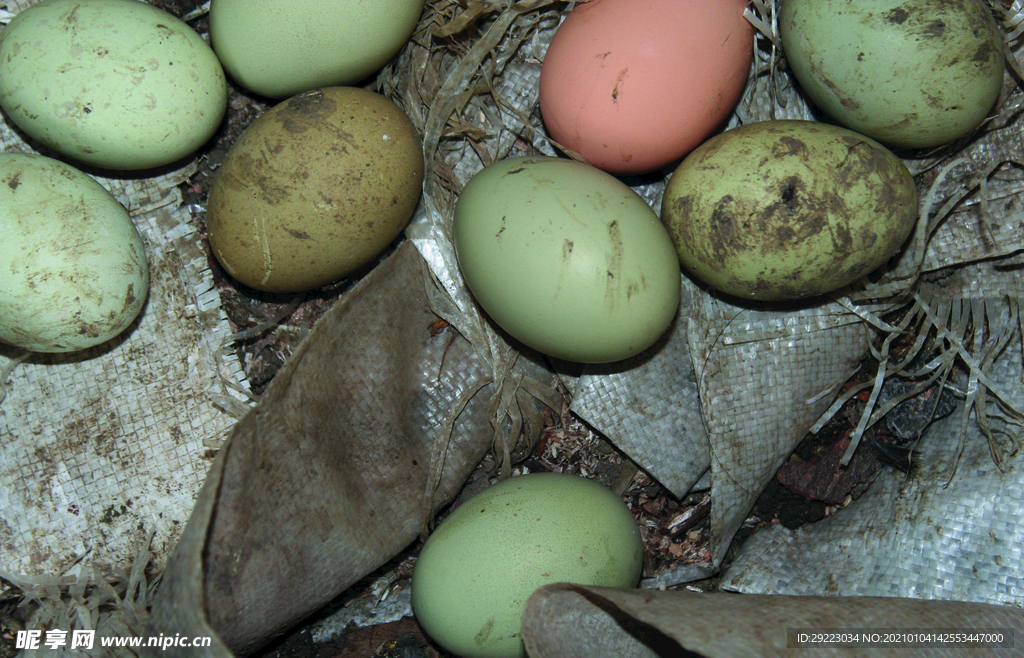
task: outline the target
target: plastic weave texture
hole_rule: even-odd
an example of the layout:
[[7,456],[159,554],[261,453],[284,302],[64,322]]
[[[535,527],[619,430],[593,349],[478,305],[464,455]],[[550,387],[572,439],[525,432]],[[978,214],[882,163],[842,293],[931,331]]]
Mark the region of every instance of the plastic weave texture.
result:
[[[0,406],[0,570],[31,577],[62,575],[75,564],[95,565],[107,570],[129,567],[147,533],[153,532],[154,566],[160,568],[179,537],[210,464],[213,451],[236,420],[213,402],[229,395],[241,401],[248,386],[237,358],[222,346],[231,333],[199,236],[177,186],[188,178],[196,165],[192,164],[155,178],[96,178],[127,208],[143,238],[150,263],[151,284],[147,303],[135,324],[118,338],[90,350],[66,355],[33,355],[15,368],[8,381],[6,398]],[[0,142],[4,152],[38,152],[8,124],[0,121]],[[19,355],[15,349],[0,345],[0,368]],[[32,3],[6,3],[11,12]]]

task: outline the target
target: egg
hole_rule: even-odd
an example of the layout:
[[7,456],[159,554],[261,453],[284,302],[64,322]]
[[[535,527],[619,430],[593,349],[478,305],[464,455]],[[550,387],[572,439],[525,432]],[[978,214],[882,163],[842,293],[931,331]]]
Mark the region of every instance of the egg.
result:
[[424,160],[419,138],[407,115],[395,103],[369,90],[347,87],[330,87],[296,95],[260,115],[231,147],[212,184],[207,207],[208,239],[213,254],[231,276],[250,288],[277,293],[299,292],[327,284],[368,263],[399,235],[412,216],[420,196],[424,174]]
[[71,166],[50,158],[33,154],[5,153],[0,154],[0,275],[0,340],[33,352],[71,352],[99,345],[126,331],[143,307],[149,288],[148,261],[142,239],[126,211],[109,192],[89,176]]
[[983,0],[786,0],[779,12],[779,28],[786,59],[802,89],[821,110],[845,126],[894,147],[921,148],[937,146],[967,135],[982,123],[999,96],[1004,78],[1004,56],[1003,33]]
[[744,15],[745,0],[593,0],[575,7],[558,28],[543,60],[539,85],[539,101],[544,124],[554,140],[583,156],[589,163],[608,172],[625,175],[645,173],[675,163],[727,120],[739,99],[751,67],[754,31]]
[[320,87],[354,85],[377,71],[396,55],[410,38],[424,7],[424,0],[221,0],[214,0],[210,7],[210,28],[213,47],[231,77],[248,90],[268,97],[280,99]]
[[193,153],[210,138],[220,124],[226,108],[226,79],[216,56],[201,36],[181,20],[151,5],[133,0],[45,0],[18,13],[0,33],[0,105],[14,123],[42,145],[90,166],[120,170],[150,169],[173,163]]
[[453,237],[460,270],[471,292],[489,317],[511,336],[531,348],[560,359],[594,363],[621,360],[647,349],[668,329],[679,303],[681,274],[670,237],[654,211],[632,189],[608,173],[577,161],[543,156],[526,156],[494,162],[476,174],[466,185],[455,204]]
[[525,652],[520,635],[520,620],[528,595],[543,585],[558,582],[614,587],[635,587],[641,574],[643,545],[638,525],[628,507],[605,486],[582,477],[555,473],[536,473],[507,479],[482,491],[455,509],[427,540],[418,556],[412,578],[412,609],[421,627],[442,647],[463,658],[524,658]]
[[876,270],[898,251],[912,230],[918,214],[918,194],[914,179],[902,161],[876,141],[842,127],[813,121],[781,120],[747,124],[711,138],[687,156],[670,178],[663,200],[662,218],[672,235],[684,270],[721,291],[744,299],[767,301],[795,300],[818,296],[849,285]]

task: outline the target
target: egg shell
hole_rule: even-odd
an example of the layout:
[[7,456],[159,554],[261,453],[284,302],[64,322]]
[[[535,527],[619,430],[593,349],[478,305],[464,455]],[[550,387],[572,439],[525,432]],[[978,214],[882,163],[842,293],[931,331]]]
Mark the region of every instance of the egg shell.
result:
[[208,200],[208,238],[213,253],[229,274],[247,286],[269,292],[284,293],[302,291],[327,284],[361,267],[383,250],[401,233],[413,214],[421,193],[424,171],[422,148],[417,133],[402,109],[381,95],[359,88],[331,87],[297,95],[268,110],[247,128],[231,148],[215,177]]
[[544,57],[539,84],[540,106],[545,126],[555,141],[577,152],[595,166],[616,174],[640,174],[674,163],[699,144],[728,118],[740,97],[751,67],[753,48],[753,28],[743,15],[747,0],[594,0],[576,6],[560,25]]
[[148,262],[142,238],[124,208],[104,187],[82,172],[62,162],[38,154],[0,153],[0,275],[0,340],[34,352],[72,352],[104,343],[128,328],[144,306],[149,286]]
[[210,7],[210,27],[213,46],[230,76],[242,86],[258,94],[280,99],[320,87],[354,85],[380,69],[397,54],[410,38],[424,7],[424,0],[223,0],[214,0]]
[[151,5],[133,0],[45,0],[18,13],[0,33],[0,106],[21,129],[47,147],[91,166],[121,170],[147,169],[166,165],[190,155],[209,139],[220,124],[226,108],[227,93],[225,75],[212,49],[193,29],[179,19]]
[[642,569],[643,544],[638,526],[627,506],[607,488],[591,480],[567,474],[537,473],[506,479],[471,498],[452,512],[428,539],[418,557],[412,579],[412,609],[421,626],[439,645],[464,658],[522,658],[525,654],[520,635],[520,619],[528,596],[539,587],[556,582],[635,588]]
[[669,327],[679,303],[681,275],[671,240],[656,214],[638,194],[611,175],[580,162],[543,156],[527,156],[499,161],[484,168],[468,182],[455,204],[453,237],[461,272],[480,305],[501,328],[529,347],[557,358],[590,363],[618,361],[650,348]]
[[1003,34],[983,0],[786,0],[779,13],[779,28],[786,59],[802,88],[818,108],[845,126],[894,147],[921,148],[936,146],[966,135],[980,125],[1000,95],[1005,69]]
[[662,218],[672,235],[684,270],[721,291],[746,299],[766,301],[795,300],[818,296],[855,282],[880,267],[898,251],[912,230],[918,214],[918,194],[914,179],[901,160],[876,141],[844,128],[814,121],[782,120],[747,124],[715,136],[693,151],[678,167],[668,182],[663,200]]

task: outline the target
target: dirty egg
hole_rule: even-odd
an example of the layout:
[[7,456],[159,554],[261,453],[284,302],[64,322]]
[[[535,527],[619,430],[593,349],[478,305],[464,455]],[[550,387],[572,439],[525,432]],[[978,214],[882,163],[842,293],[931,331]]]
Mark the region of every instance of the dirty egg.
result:
[[225,112],[227,95],[226,82],[220,63],[203,38],[181,20],[153,6],[133,0],[47,0],[19,12],[0,33],[0,106],[16,125],[45,146],[85,164],[108,169],[139,170],[170,164],[193,153],[213,135]]
[[82,172],[60,161],[33,154],[0,153],[0,275],[0,340],[34,352],[71,352],[98,345],[122,333],[135,319],[143,307],[149,288],[149,266],[142,239],[125,209],[103,186]]
[[753,28],[744,16],[747,0],[594,0],[576,6],[560,25],[546,53],[542,67],[539,86],[539,100],[545,126],[556,141],[577,152],[598,168],[617,174],[637,174],[654,170],[676,162],[715,130],[729,116],[740,97],[751,66],[753,47]]
[[966,135],[981,124],[999,96],[1004,78],[1004,56],[1003,33],[983,0],[786,0],[779,13],[779,28],[787,62],[807,95],[820,109],[845,126],[892,146],[915,148],[937,146]]
[[527,156],[499,161],[484,168],[468,182],[456,203],[453,234],[460,269],[469,287],[484,310],[506,332],[529,347],[556,358],[590,363],[618,361],[650,348],[669,327],[679,303],[681,276],[671,239],[655,213],[639,195],[611,175],[580,162],[543,156]]
[[265,112],[245,130],[229,151],[211,187],[208,204],[208,238],[213,253],[229,274],[245,285],[263,291],[282,293],[297,292],[325,285],[368,263],[399,235],[412,216],[420,196],[424,173],[422,149],[417,133],[403,110],[381,95],[360,88],[330,87],[296,95]]
[[520,620],[527,599],[536,588],[555,582],[626,588],[636,586],[641,573],[643,545],[639,528],[629,508],[604,485],[578,476],[554,473],[539,473],[510,478],[490,487],[459,506],[427,540],[416,562],[412,580],[412,609],[422,628],[442,647],[464,658],[522,658],[526,655],[520,635]]
[[787,120],[752,123],[725,132],[705,142],[682,162],[668,183],[662,204],[662,218],[673,237],[683,269],[716,289],[741,298],[766,301],[793,300],[817,296],[851,284],[879,268],[899,250],[913,228],[918,212],[918,192],[913,178],[903,162],[876,141],[842,127],[811,121]]
[[246,89],[265,96],[281,99],[302,92],[325,86],[355,85],[382,67],[398,53],[412,35],[424,7],[424,0],[348,0],[344,1],[306,0],[215,0],[210,6],[210,28],[213,47],[231,77]]

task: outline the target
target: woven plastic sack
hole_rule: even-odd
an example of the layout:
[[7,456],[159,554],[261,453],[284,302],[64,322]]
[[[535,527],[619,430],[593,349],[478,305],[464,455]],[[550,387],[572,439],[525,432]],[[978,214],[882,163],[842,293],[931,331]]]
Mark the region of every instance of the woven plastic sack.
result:
[[492,407],[506,393],[523,432],[536,434],[540,428],[540,404],[526,392],[522,369],[497,374],[469,341],[456,334],[432,334],[431,327],[438,317],[429,304],[430,278],[417,251],[407,242],[352,289],[321,319],[272,382],[259,404],[238,423],[211,469],[184,534],[167,567],[146,635],[212,636],[217,639],[205,655],[245,655],[304,618],[413,542],[434,510],[451,499],[493,444]]
[[[897,658],[969,658],[980,654],[994,658],[1009,658],[1020,655],[1019,638],[1024,626],[1024,610],[984,604],[875,597],[808,597],[624,590],[559,584],[538,589],[528,600],[521,630],[530,658],[652,658],[674,656],[700,656],[704,658],[780,658],[796,656],[859,658],[882,655]],[[1002,639],[986,648],[968,647],[959,642],[930,639],[934,630],[988,632]],[[800,644],[800,633],[834,633],[846,642]],[[910,637],[917,630],[922,635]]]

